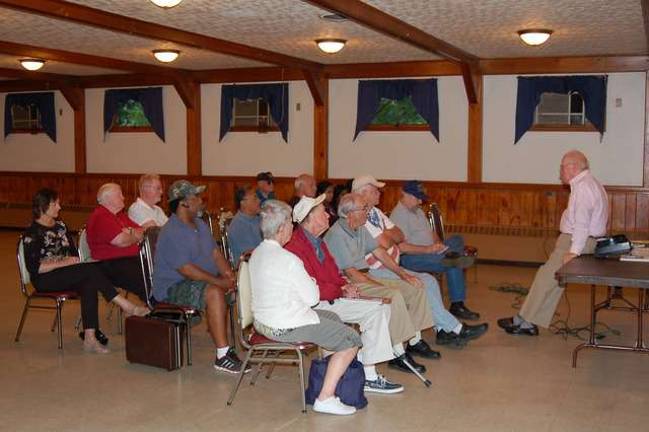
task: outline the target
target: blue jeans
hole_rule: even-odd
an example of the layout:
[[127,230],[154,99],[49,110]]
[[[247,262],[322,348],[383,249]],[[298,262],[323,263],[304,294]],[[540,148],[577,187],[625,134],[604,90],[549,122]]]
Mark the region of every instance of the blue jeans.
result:
[[[418,273],[408,270],[407,272],[419,278],[423,281],[427,296],[427,299],[431,307],[433,320],[437,329],[441,329],[447,332],[454,330],[460,323],[445,307],[441,296],[439,284],[434,277],[427,273]],[[386,268],[379,269],[371,269],[368,274],[377,278],[400,280],[399,276]]]
[[[446,266],[441,262],[446,253],[440,254],[431,254],[401,255],[400,262],[403,267],[410,270],[418,272],[427,272],[446,273],[448,280],[448,289],[451,302],[458,302],[466,300],[466,287],[463,269]],[[464,241],[462,237],[457,234],[448,238],[444,243],[449,247],[449,251],[456,252],[462,254],[464,250]]]

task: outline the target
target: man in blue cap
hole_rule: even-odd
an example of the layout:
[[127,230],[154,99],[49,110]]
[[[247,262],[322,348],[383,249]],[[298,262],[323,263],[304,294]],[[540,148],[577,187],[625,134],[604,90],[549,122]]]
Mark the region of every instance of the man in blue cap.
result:
[[[390,218],[403,232],[405,239],[399,246],[401,253],[401,266],[413,271],[445,273],[448,278],[449,293],[451,304],[449,311],[458,318],[468,320],[479,320],[479,314],[469,309],[464,303],[466,296],[466,286],[463,269],[473,263],[473,258],[463,256],[464,248],[464,241],[462,237],[457,235],[449,237],[445,242],[441,241],[430,225],[424,212],[420,207],[423,201],[429,200],[421,182],[414,180],[403,183],[401,199],[392,211]],[[454,252],[460,257],[451,259],[445,256],[449,252]]]

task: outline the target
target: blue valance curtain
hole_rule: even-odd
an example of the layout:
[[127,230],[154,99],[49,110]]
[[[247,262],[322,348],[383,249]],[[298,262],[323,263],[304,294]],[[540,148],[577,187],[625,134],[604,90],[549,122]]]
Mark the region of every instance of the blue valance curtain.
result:
[[41,116],[41,125],[45,133],[56,143],[56,122],[54,92],[44,92],[42,93],[28,93],[8,94],[5,99],[4,132],[5,137],[12,132],[12,115],[11,106],[17,105],[26,107],[30,105],[35,105],[39,111]]
[[143,107],[144,114],[149,122],[153,130],[160,139],[164,142],[165,138],[162,91],[162,87],[154,87],[152,88],[114,89],[105,91],[104,106],[104,131],[108,132],[112,125],[113,119],[117,112],[119,104],[124,104],[131,100],[141,103]]
[[271,117],[279,127],[284,141],[288,142],[288,99],[289,95],[287,82],[280,84],[237,85],[222,85],[221,102],[220,129],[219,141],[221,141],[230,129],[233,110],[233,99],[248,100],[261,99],[268,103]]
[[418,80],[410,79],[408,80],[369,80],[359,81],[356,128],[354,138],[370,124],[378,110],[381,98],[397,100],[410,96],[417,111],[429,124],[431,132],[439,142],[439,113],[437,79],[428,79]]
[[547,77],[518,77],[518,86],[516,111],[515,144],[527,132],[534,122],[534,114],[542,93],[549,92],[553,93],[566,94],[570,92],[578,92],[584,100],[586,118],[592,123],[599,132],[603,135],[605,128],[606,104],[607,76],[549,76]]

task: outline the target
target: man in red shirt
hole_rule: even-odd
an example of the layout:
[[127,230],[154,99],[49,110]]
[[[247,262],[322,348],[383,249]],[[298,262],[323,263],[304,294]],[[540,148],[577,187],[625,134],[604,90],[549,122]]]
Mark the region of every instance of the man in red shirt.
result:
[[134,293],[144,301],[146,297],[140,263],[138,258],[139,244],[143,237],[143,229],[134,222],[130,220],[124,211],[124,198],[120,185],[113,183],[107,183],[100,187],[97,194],[98,205],[91,215],[87,223],[87,240],[92,258],[99,261],[101,269],[114,285]]
[[357,287],[343,279],[334,259],[329,252],[324,242],[320,237],[329,228],[329,216],[322,203],[325,197],[323,193],[318,198],[302,197],[293,209],[293,220],[299,224],[285,248],[296,255],[302,260],[307,273],[316,280],[320,293],[320,302],[314,308],[335,312],[343,321],[360,324],[363,346],[358,355],[359,361],[363,362],[366,379],[364,391],[390,394],[403,392],[402,384],[392,383],[376,371],[375,364],[394,359],[389,327],[390,306],[382,303],[380,298],[370,300],[360,299]]

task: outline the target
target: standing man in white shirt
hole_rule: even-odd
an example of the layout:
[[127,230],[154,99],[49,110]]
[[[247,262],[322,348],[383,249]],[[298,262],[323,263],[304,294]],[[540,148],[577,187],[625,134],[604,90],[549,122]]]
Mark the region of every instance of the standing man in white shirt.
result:
[[608,201],[606,191],[590,172],[587,157],[582,153],[573,149],[563,156],[560,167],[560,178],[563,184],[569,184],[571,191],[567,207],[561,216],[560,229],[561,233],[556,242],[555,247],[548,260],[537,272],[529,292],[517,316],[499,319],[497,324],[509,334],[538,336],[538,326],[547,328],[551,322],[564,289],[559,286],[555,278],[556,271],[564,264],[581,254],[592,254],[596,244],[595,237],[605,235],[608,218]]
[[145,174],[140,177],[138,184],[139,196],[135,202],[129,207],[128,214],[129,218],[144,228],[155,226],[162,226],[167,222],[168,218],[160,207],[156,205],[161,199],[163,191],[160,178],[157,174]]

